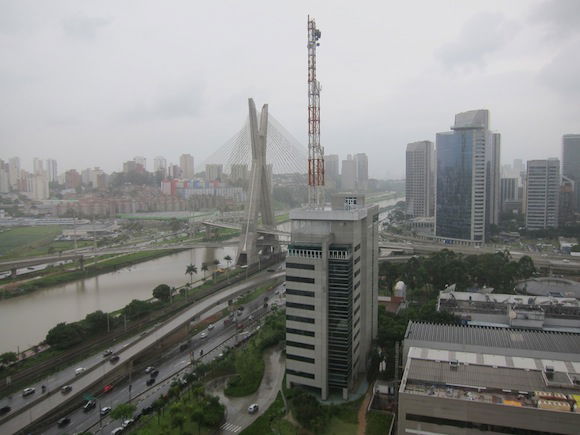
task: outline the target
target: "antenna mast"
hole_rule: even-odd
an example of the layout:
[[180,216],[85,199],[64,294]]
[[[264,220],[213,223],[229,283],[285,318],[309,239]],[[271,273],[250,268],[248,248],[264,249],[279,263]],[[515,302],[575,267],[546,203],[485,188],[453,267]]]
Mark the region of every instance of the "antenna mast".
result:
[[308,106],[309,143],[308,148],[308,187],[309,207],[314,208],[322,208],[324,204],[324,149],[320,144],[320,84],[316,78],[316,48],[319,44],[321,33],[316,27],[315,20],[308,17],[308,97],[309,101]]

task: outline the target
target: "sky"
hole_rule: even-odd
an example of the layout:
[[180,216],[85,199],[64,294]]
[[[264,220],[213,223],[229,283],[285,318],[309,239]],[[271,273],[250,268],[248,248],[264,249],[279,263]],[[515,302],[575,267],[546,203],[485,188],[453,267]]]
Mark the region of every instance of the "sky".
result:
[[108,172],[121,171],[123,162],[139,155],[146,156],[150,171],[157,155],[177,164],[181,153],[192,153],[198,167],[242,127],[247,116],[247,98],[253,97],[258,107],[268,102],[270,113],[307,147],[307,15],[313,16],[321,33],[317,70],[321,88],[321,142],[327,154],[368,153],[370,176],[378,178],[404,178],[406,143],[422,140],[435,141],[435,133],[449,130],[456,113],[474,109],[489,109],[491,129],[502,134],[501,163],[510,163],[514,158],[535,159],[561,156],[561,135],[580,131],[580,0],[553,0],[293,1],[175,0],[0,0],[0,160],[20,156],[23,169],[31,169],[33,157],[57,159],[60,171],[98,166]]

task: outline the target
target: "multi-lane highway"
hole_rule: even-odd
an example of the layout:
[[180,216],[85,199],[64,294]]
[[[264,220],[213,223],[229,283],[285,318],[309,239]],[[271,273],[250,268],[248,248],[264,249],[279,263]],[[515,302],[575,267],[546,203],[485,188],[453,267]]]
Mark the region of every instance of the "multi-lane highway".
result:
[[[220,291],[206,298],[164,323],[144,334],[133,341],[126,343],[126,346],[117,352],[120,358],[119,363],[113,365],[106,360],[95,357],[92,361],[92,365],[87,364],[87,370],[81,375],[68,378],[69,372],[60,375],[59,380],[49,384],[52,388],[51,393],[42,394],[38,391],[25,400],[24,408],[16,406],[9,414],[1,419],[0,433],[14,433],[39,420],[73,398],[77,394],[111,376],[116,369],[117,365],[130,360],[161,340],[181,326],[190,322],[192,318],[199,319],[200,315],[223,303],[234,296],[274,278],[282,279],[285,272],[263,272],[247,280]],[[69,383],[72,387],[72,391],[67,395],[60,394],[59,387]],[[61,380],[65,380],[63,384],[59,384]],[[69,370],[75,370],[76,366]]]

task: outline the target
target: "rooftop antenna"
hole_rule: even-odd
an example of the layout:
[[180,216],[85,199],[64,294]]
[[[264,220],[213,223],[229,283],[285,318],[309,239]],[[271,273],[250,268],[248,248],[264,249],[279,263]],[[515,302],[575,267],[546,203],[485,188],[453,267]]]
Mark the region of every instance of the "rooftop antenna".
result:
[[324,204],[324,149],[320,144],[320,93],[321,87],[316,78],[316,49],[320,44],[318,42],[321,36],[321,32],[316,28],[315,20],[308,17],[308,46],[308,133],[309,137],[308,154],[308,204],[310,208],[323,208]]

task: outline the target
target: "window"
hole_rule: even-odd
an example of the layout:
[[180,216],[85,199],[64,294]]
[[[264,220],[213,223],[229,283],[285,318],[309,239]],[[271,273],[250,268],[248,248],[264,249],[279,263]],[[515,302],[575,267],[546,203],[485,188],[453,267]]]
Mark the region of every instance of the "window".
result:
[[286,357],[287,359],[314,364],[315,363],[315,359],[297,355],[287,354]]
[[360,243],[356,245],[354,251],[357,252],[360,248],[361,244],[360,246]]
[[288,333],[306,336],[313,337],[315,337],[315,333],[312,331],[301,330],[292,328],[286,328],[286,332]]
[[311,379],[315,379],[315,378],[314,374],[294,370],[290,369],[286,369],[286,373],[292,375],[306,378]]
[[355,296],[354,300],[355,304],[360,298],[360,292]]
[[315,346],[311,344],[304,343],[292,341],[287,340],[286,343],[287,346],[300,348],[314,350],[315,348]]
[[304,317],[300,316],[288,315],[286,316],[286,320],[299,322],[313,324],[315,323],[315,319],[313,318]]
[[287,274],[286,280],[292,282],[298,282],[305,283],[314,284],[315,282],[314,278],[309,278],[293,276],[288,276]]
[[359,268],[356,272],[355,270],[354,277],[356,277],[360,274],[360,270]]
[[293,295],[301,296],[314,297],[315,295],[316,294],[312,291],[308,291],[291,289],[286,289],[286,294]]
[[356,283],[354,287],[354,290],[358,289],[360,286],[360,281]]
[[360,261],[360,256],[358,257],[354,260],[354,264],[358,264]]
[[315,270],[315,266],[312,264],[305,264],[288,262],[286,264],[286,268],[296,269],[309,270]]
[[286,305],[287,308],[293,308],[306,310],[313,311],[315,310],[315,305],[297,303],[291,302],[287,302]]

